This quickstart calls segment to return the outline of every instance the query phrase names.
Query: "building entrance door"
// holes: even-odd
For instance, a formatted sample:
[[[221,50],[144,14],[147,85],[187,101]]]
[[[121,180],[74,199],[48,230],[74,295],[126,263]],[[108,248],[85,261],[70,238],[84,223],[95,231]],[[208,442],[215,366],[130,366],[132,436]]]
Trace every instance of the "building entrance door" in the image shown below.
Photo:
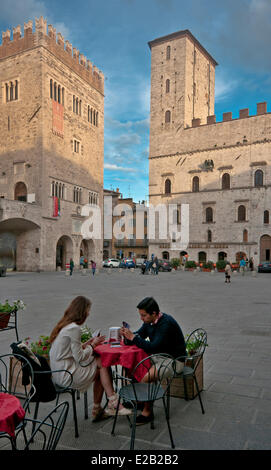
[[[268,235],[263,235],[260,240],[260,262],[266,261],[270,261],[271,247],[271,237]]]

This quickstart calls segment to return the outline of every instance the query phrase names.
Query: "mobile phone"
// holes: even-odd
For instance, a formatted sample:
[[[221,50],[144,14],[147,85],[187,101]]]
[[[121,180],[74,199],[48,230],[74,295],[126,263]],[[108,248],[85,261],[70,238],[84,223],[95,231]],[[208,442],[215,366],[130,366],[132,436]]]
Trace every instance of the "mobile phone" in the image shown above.
[[[130,326],[127,322],[123,321],[122,323],[124,328],[125,328],[129,329],[130,327]]]
[[[99,329],[97,329],[92,335],[93,339],[95,337],[97,337],[101,335],[101,330]]]

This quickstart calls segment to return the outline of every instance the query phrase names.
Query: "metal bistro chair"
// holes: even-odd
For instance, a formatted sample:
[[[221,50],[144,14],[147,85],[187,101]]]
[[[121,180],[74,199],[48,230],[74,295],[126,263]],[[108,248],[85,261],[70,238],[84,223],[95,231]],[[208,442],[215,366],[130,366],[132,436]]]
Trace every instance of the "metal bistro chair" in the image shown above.
[[[79,437],[77,415],[75,395],[77,391],[72,388],[73,377],[69,371],[63,370],[51,370],[47,360],[42,356],[32,353],[40,363],[40,365],[35,362],[27,353],[26,351],[21,349],[18,345],[20,343],[13,343],[10,345],[14,354],[21,352],[21,356],[30,362],[33,370],[33,380],[36,390],[36,394],[31,399],[31,401],[36,403],[34,413],[34,419],[33,430],[34,432],[35,422],[38,416],[39,404],[43,402],[49,402],[56,399],[56,405],[58,404],[59,396],[63,393],[69,393],[72,398],[72,403],[75,432],[75,437]],[[63,387],[53,383],[52,378],[53,374],[58,372],[64,372],[68,374],[69,378],[67,386]]]
[[[171,356],[164,354],[154,354],[144,359],[138,363],[131,375],[133,377],[135,372],[138,367],[144,367],[147,374],[150,376],[153,365],[156,369],[156,380],[145,383],[138,383],[132,378],[124,377],[117,375],[117,379],[121,379],[123,385],[118,389],[119,399],[111,433],[114,434],[116,424],[118,415],[118,411],[121,399],[125,402],[131,404],[133,411],[133,421],[131,425],[132,428],[130,446],[130,450],[134,449],[136,425],[137,409],[138,402],[148,402],[152,404],[157,400],[162,399],[172,448],[175,448],[169,421],[169,416],[166,399],[167,390],[173,378],[175,369],[175,361]],[[151,429],[154,429],[154,418],[152,413]]]
[[[36,391],[33,384],[34,380],[34,375],[32,367],[29,361],[22,356],[15,354],[6,354],[0,356],[0,393],[7,393],[15,396],[20,399],[21,404],[24,410],[27,412],[29,411],[29,404]],[[13,449],[16,449],[16,437],[18,431],[22,430],[26,439],[24,430],[25,426],[25,419],[15,428],[15,439],[5,432],[0,432],[0,438],[5,438],[9,440]],[[27,369],[27,380],[25,380],[25,375],[24,373]]]
[[[66,421],[69,409],[69,403],[66,401],[61,403],[54,407],[51,411],[42,421],[28,418],[24,421],[32,423],[32,435],[28,438],[23,450],[32,450],[31,447],[32,446],[34,450],[55,450],[63,431]]]
[[[179,373],[175,373],[174,378],[183,378],[185,399],[188,400],[187,384],[187,380],[192,377],[194,381],[199,399],[202,413],[203,415],[205,412],[200,393],[201,393],[197,379],[196,373],[200,363],[203,357],[204,352],[207,345],[207,332],[203,329],[199,328],[191,332],[187,339],[186,344],[194,344],[193,348],[190,352],[190,356],[181,356],[175,359],[180,360],[186,361],[183,370]],[[170,389],[168,389],[168,397],[170,393]]]

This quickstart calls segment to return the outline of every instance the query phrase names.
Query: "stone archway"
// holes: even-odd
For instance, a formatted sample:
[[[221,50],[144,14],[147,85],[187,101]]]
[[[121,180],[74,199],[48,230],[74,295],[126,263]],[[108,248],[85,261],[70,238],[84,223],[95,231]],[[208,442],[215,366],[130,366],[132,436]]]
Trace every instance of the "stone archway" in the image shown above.
[[[72,239],[68,236],[65,235],[61,236],[57,242],[56,247],[56,268],[61,266],[61,269],[65,269],[66,262],[67,263],[69,263],[70,259],[73,258],[73,244]]]
[[[221,261],[227,259],[227,253],[222,251],[218,253],[218,261]]]
[[[270,261],[271,259],[271,237],[268,235],[263,235],[260,239],[260,262],[266,261]]]
[[[10,218],[0,222],[0,264],[2,264],[8,268],[19,271],[36,271],[40,269],[40,226],[30,220],[22,218]]]

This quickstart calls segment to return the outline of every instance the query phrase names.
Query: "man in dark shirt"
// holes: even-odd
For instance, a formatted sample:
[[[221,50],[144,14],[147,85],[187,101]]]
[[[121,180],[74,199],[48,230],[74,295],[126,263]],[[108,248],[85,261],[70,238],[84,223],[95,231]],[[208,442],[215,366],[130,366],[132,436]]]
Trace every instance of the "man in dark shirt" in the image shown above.
[[[184,337],[181,329],[179,325],[173,317],[165,313],[161,313],[157,302],[151,297],[145,297],[137,306],[143,324],[139,330],[134,333],[130,330],[126,328],[122,328],[121,331],[122,335],[129,341],[129,344],[134,344],[145,351],[149,355],[161,353],[169,354],[171,356],[175,358],[186,355],[186,349]],[[152,412],[149,404],[146,402],[141,416],[137,416],[137,424],[144,424],[151,421],[152,417],[151,414]],[[182,369],[183,363],[178,362],[177,367],[179,373]],[[153,380],[155,380],[155,369],[153,372]],[[149,379],[147,375],[145,382]],[[143,383],[145,378],[144,377],[142,381]]]

